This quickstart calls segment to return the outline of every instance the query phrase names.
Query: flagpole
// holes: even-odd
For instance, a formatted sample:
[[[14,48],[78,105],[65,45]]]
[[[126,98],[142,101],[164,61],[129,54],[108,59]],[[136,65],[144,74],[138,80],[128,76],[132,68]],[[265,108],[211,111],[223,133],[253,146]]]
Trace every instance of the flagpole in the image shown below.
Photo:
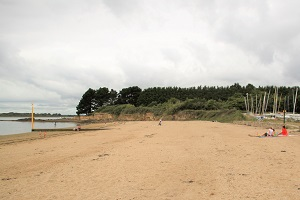
[[[32,132],[34,128],[34,106],[32,102],[32,112],[31,116],[32,128]]]

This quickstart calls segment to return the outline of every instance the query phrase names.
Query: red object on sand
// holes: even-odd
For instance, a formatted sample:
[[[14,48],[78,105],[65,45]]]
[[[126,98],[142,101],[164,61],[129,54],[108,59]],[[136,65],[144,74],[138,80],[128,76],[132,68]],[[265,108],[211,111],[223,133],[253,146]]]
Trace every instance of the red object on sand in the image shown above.
[[[282,135],[284,136],[288,136],[288,134],[287,129],[283,128],[282,129]]]

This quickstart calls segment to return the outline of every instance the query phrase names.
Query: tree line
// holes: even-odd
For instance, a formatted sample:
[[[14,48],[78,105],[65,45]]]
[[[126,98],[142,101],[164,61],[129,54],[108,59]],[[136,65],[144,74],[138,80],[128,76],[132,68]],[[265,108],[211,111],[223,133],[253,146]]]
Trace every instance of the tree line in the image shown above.
[[[202,86],[186,88],[174,87],[155,87],[147,88],[143,90],[137,86],[135,86],[124,88],[118,92],[116,90],[105,87],[101,87],[98,89],[89,88],[83,95],[76,108],[78,115],[83,114],[89,115],[98,109],[107,106],[127,104],[130,104],[136,107],[150,107],[159,105],[169,101],[171,99],[176,99],[180,101],[185,101],[189,100],[189,103],[194,102],[192,108],[193,109],[213,110],[223,108],[229,109],[246,110],[247,107],[246,96],[250,95],[250,96],[254,97],[252,104],[259,104],[259,101],[267,91],[270,95],[267,110],[271,111],[274,100],[273,96],[276,89],[280,98],[277,100],[282,110],[284,109],[290,112],[292,111],[296,95],[299,96],[296,91],[297,87],[288,87],[284,86],[278,87],[273,86],[257,87],[251,84],[242,87],[239,83],[232,84],[234,85],[224,87],[208,86]],[[296,106],[296,112],[300,111],[298,106]]]

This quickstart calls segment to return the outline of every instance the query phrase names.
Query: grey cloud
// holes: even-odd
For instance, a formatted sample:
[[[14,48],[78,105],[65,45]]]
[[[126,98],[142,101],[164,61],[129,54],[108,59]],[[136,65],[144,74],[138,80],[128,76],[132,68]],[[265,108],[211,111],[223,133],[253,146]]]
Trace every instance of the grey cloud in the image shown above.
[[[211,55],[211,53],[209,49],[205,43],[200,44],[202,43],[192,42],[191,41],[187,43],[187,48],[196,59],[200,61],[200,63],[201,63],[206,66],[207,64],[208,66],[211,59],[210,53]]]
[[[75,107],[84,92],[89,88],[108,87],[117,90],[134,85],[142,87],[163,86],[228,85],[238,82],[244,84],[251,83],[257,85],[287,84],[292,85],[299,84],[299,50],[300,18],[298,1],[262,0],[249,1],[195,0],[188,1],[180,0],[155,1],[137,0],[119,0],[57,1],[11,0],[9,1],[0,1],[0,64],[1,90],[7,91],[5,95],[0,95],[0,101],[23,101],[25,106],[28,101],[34,100],[45,109],[49,104],[56,111],[65,107],[75,113]],[[275,78],[269,79],[264,76],[271,73]]]
[[[300,58],[298,54],[300,50],[300,48],[298,48],[294,50],[293,54],[291,54],[289,55],[290,59],[289,60],[283,68],[284,68],[283,70],[284,78],[283,76],[284,82],[288,82],[291,85],[296,86],[298,86],[294,84],[296,83],[297,85],[297,82],[299,87],[300,83],[299,84],[300,77]],[[300,45],[300,41],[298,44]]]
[[[140,1],[136,0],[125,0],[127,1],[121,0],[103,0],[103,3],[116,15],[121,17],[121,16],[125,15],[130,14],[133,12],[138,10],[138,6]]]
[[[176,49],[168,48],[168,49],[166,48],[161,50],[162,54],[164,57],[166,59],[172,62],[176,65],[180,64],[179,63],[182,59],[180,54]]]
[[[295,7],[299,7],[300,3],[293,1],[288,1],[283,4],[288,5],[281,8],[277,1],[272,1],[268,3],[264,0],[259,2],[242,4],[233,5],[232,3],[228,9],[236,9],[235,13],[225,9],[225,13],[221,15],[217,27],[216,38],[237,46],[259,57],[262,62],[268,64],[274,62],[274,53],[280,51],[290,41],[299,34],[299,27],[298,25],[300,16],[298,11],[294,10]],[[287,12],[291,12],[288,15]]]
[[[24,69],[24,59],[23,59],[19,56],[19,52],[20,52],[17,48],[10,44],[9,43],[0,41],[0,76],[1,78],[10,79],[14,79],[17,77],[20,79],[24,79],[26,75]]]

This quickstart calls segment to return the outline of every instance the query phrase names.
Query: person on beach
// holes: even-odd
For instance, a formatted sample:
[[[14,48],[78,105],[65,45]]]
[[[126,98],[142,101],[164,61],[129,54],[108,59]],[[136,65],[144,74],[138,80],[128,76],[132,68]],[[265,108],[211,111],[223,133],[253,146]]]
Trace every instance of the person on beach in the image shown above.
[[[267,136],[271,137],[275,135],[275,128],[274,130],[271,126],[269,130],[268,128]]]
[[[74,131],[80,131],[81,129],[81,127],[79,123],[76,127],[77,128],[73,128]]]
[[[160,118],[159,123],[158,125],[161,126],[162,124],[162,118],[161,120]]]
[[[288,133],[286,128],[284,124],[282,127],[282,131],[277,135],[288,136]]]
[[[261,137],[270,137],[274,136],[275,132],[275,129],[271,128],[273,127],[270,127],[267,132],[260,136]]]

